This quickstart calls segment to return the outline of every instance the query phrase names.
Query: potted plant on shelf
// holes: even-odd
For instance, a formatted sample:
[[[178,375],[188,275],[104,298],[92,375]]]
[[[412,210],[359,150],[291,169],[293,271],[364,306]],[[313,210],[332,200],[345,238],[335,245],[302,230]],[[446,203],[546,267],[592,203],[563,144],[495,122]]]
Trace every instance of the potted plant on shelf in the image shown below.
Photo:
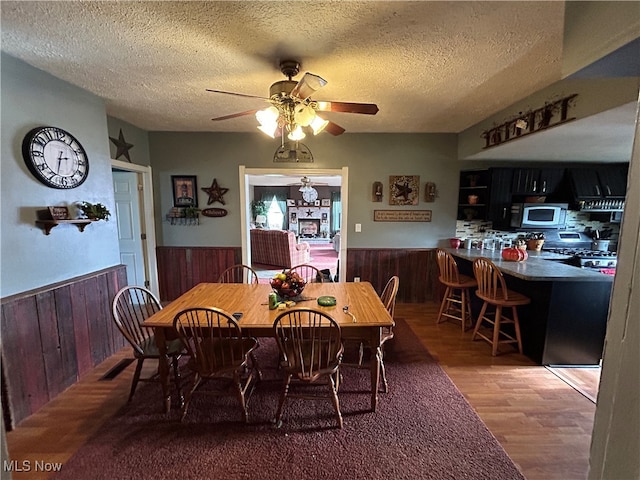
[[[95,204],[88,202],[84,201],[76,204],[77,208],[81,210],[83,215],[88,219],[97,221],[102,220],[108,221],[110,217],[110,212],[106,206],[101,203],[95,203]]]
[[[528,250],[537,251],[541,251],[543,245],[545,240],[545,236],[544,232],[531,232],[526,235],[527,245]]]

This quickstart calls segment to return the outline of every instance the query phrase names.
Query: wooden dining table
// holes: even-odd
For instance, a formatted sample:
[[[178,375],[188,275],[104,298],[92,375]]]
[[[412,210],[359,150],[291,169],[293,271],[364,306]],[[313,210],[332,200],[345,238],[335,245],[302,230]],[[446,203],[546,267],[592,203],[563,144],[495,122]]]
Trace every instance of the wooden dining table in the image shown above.
[[[382,328],[394,326],[394,322],[371,284],[367,282],[327,283],[308,283],[302,294],[303,300],[288,308],[312,308],[327,313],[340,325],[343,336],[362,340],[372,347],[370,366],[371,386],[371,410],[376,411],[378,396],[380,363],[382,356],[380,343]],[[184,309],[198,307],[217,307],[231,314],[238,313],[242,314],[238,322],[244,335],[259,337],[274,337],[273,324],[276,318],[283,310],[278,309],[270,310],[268,304],[268,297],[272,290],[269,284],[244,284],[200,283],[146,320],[143,325],[154,328],[156,341],[161,354],[166,354],[166,341],[178,337],[173,325],[175,316]],[[158,372],[160,377],[164,399],[165,411],[169,412],[171,405],[169,382],[169,366],[167,362],[159,362]],[[316,302],[319,296],[332,296],[336,298],[336,306],[321,306]],[[348,306],[349,314],[344,312],[344,306]]]

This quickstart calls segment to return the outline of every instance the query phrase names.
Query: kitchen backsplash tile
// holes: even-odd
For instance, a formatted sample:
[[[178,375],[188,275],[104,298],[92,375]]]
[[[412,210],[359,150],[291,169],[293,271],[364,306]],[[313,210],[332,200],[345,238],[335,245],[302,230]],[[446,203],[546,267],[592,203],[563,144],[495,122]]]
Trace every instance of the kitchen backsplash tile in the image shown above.
[[[614,223],[591,220],[589,213],[567,210],[566,226],[565,229],[581,232],[610,229],[612,230],[610,240],[615,244],[618,240],[620,224]],[[517,237],[517,232],[512,232],[494,231],[492,228],[492,222],[488,221],[474,220],[458,220],[456,226],[456,237],[463,239],[470,238],[481,238],[486,234],[492,234],[495,236],[509,239]]]

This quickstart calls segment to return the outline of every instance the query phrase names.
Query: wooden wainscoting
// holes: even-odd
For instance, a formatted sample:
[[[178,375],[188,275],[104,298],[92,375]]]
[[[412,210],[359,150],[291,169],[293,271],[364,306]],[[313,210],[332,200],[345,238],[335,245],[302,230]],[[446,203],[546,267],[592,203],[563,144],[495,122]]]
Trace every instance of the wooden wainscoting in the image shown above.
[[[437,280],[438,275],[434,249],[347,249],[347,280],[352,281],[354,276],[359,276],[361,280],[370,282],[380,294],[391,275],[398,275],[401,280],[397,298],[399,302],[412,303],[420,303],[438,298],[441,286]],[[241,247],[158,247],[157,252],[160,296],[162,301],[171,301],[201,282],[216,282],[220,274],[228,267],[241,262]]]
[[[423,303],[437,298],[440,285],[438,281],[438,269],[436,260],[435,249],[369,249],[363,248],[353,249],[349,248],[347,252],[347,268],[346,275],[347,281],[353,281],[354,277],[359,276],[361,280],[371,282],[377,292],[381,293],[386,283],[391,276],[396,275],[400,278],[397,301],[405,303]]]
[[[159,284],[159,293],[162,301],[172,301],[199,283],[206,282],[216,282],[222,272],[229,267],[242,262],[241,247],[157,247],[157,253]]]
[[[6,429],[11,429],[75,382],[83,375],[124,346],[126,342],[111,319],[111,304],[117,291],[127,284],[125,265],[118,265],[86,275],[1,299],[2,369],[2,404]]]

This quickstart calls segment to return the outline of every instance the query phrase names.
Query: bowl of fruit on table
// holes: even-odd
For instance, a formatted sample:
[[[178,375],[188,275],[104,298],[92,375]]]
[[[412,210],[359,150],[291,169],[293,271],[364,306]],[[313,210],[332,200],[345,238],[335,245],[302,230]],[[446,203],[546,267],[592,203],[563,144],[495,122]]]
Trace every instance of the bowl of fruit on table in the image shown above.
[[[302,277],[296,272],[290,272],[277,273],[270,281],[271,286],[278,296],[282,299],[291,299],[300,295],[305,287],[306,283]]]

